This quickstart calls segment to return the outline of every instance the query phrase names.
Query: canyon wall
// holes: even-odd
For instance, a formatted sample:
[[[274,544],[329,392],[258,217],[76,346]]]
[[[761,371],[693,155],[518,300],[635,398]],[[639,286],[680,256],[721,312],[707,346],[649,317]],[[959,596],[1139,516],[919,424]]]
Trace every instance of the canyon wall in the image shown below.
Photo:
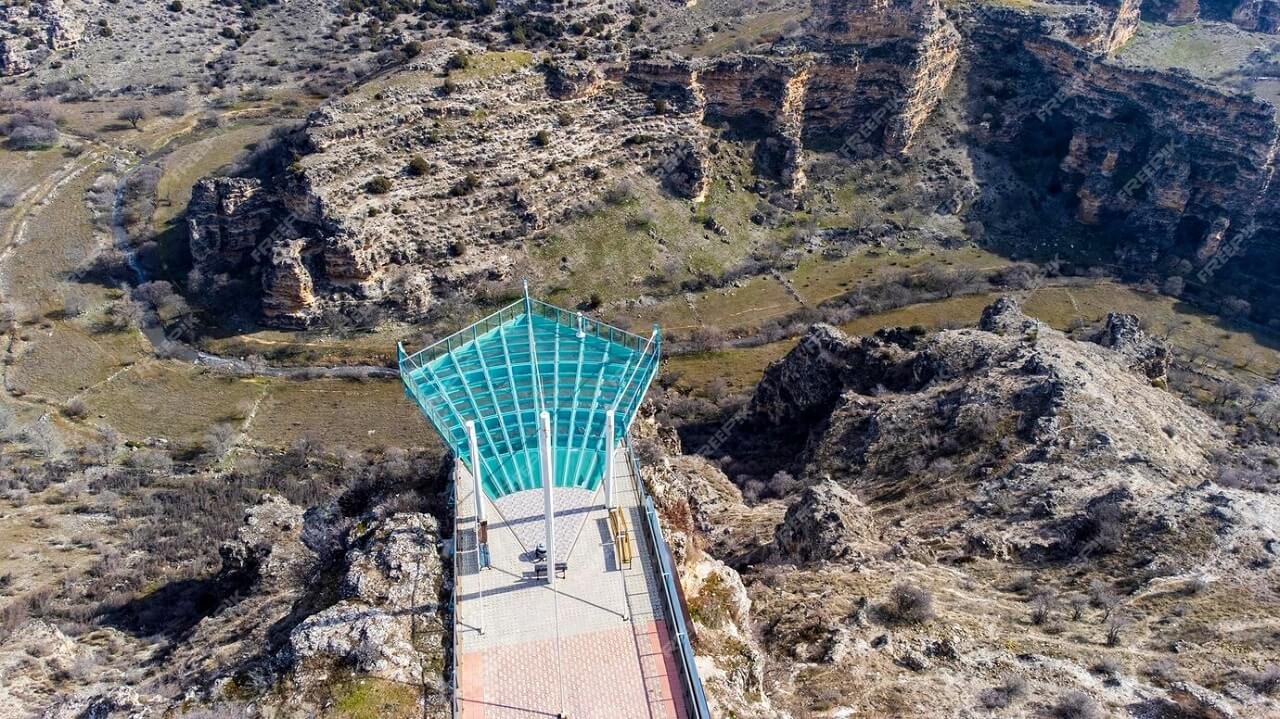
[[[523,240],[599,203],[596,197],[631,172],[651,172],[673,194],[697,201],[705,197],[712,169],[708,127],[724,127],[728,137],[756,143],[756,172],[786,194],[805,187],[805,147],[820,144],[873,153],[904,151],[947,87],[958,56],[960,36],[934,0],[888,5],[824,4],[825,29],[796,44],[781,43],[763,54],[737,54],[696,61],[638,51],[624,68],[561,60],[444,86],[440,72],[456,52],[479,50],[460,40],[429,48],[407,68],[328,103],[311,115],[291,146],[299,158],[264,186],[229,186],[214,179],[201,182],[187,220],[197,269],[210,277],[237,267],[262,281],[261,313],[272,325],[303,326],[316,322],[326,311],[375,304],[404,317],[419,316],[462,287],[470,293],[482,282],[509,280],[524,260]],[[276,222],[260,220],[265,205]],[[414,157],[423,159],[419,170],[408,167]]]
[[[1210,87],[1185,74],[1126,67],[1108,56],[1134,33],[1140,8],[1136,0],[1033,11],[988,5],[954,6],[947,15],[936,1],[858,2],[819,0],[804,34],[738,53],[694,59],[644,51],[611,65],[559,60],[444,87],[442,70],[458,50],[480,51],[459,39],[426,50],[412,65],[317,109],[293,143],[297,161],[262,186],[199,186],[189,215],[193,258],[205,275],[242,269],[262,283],[262,315],[274,325],[312,324],[330,309],[377,305],[403,317],[420,317],[453,293],[518,276],[528,259],[523,242],[572,216],[592,211],[606,190],[635,173],[650,173],[673,195],[701,201],[716,170],[710,127],[729,140],[751,143],[761,195],[783,204],[803,198],[807,152],[834,151],[846,159],[905,154],[943,98],[968,120],[963,142],[1002,159],[1026,192],[1019,197],[975,164],[974,186],[987,192],[977,206],[996,235],[1006,215],[1040,213],[1012,234],[1018,254],[1031,252],[1053,228],[1085,237],[1073,247],[1091,263],[1113,264],[1157,278],[1181,275],[1192,289],[1228,287],[1266,320],[1274,304],[1267,274],[1277,268],[1275,157],[1280,138],[1274,107],[1258,99]],[[962,66],[962,88],[952,81]]]
[[[1190,284],[1219,287],[1245,265],[1239,260],[1249,255],[1272,267],[1277,248],[1275,162],[1280,143],[1280,127],[1274,107],[1260,99],[1207,86],[1184,73],[1156,71],[1122,66],[1065,39],[1041,32],[1043,19],[1008,9],[994,22],[988,17],[965,26],[972,41],[971,76],[1003,79],[1004,96],[986,89],[971,106],[980,143],[1023,168],[1022,179],[1046,198],[1057,198],[1075,221],[1084,225],[1098,243],[1099,262],[1113,261],[1129,270],[1162,276],[1178,274]],[[1253,301],[1260,311],[1270,302],[1264,274],[1256,274],[1251,281],[1230,280],[1230,293]],[[1231,260],[1231,272],[1203,271],[1211,260],[1218,266]]]

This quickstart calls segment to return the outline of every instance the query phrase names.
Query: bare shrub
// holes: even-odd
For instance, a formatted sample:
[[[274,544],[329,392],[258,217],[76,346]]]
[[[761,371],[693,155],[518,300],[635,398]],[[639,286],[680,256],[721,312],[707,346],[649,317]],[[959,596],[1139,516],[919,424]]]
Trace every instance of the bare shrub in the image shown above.
[[[1123,672],[1124,667],[1120,661],[1113,657],[1104,657],[1093,665],[1092,671],[1109,679],[1117,679]]]
[[[6,439],[15,425],[15,418],[12,410],[3,405],[0,405],[0,440]]]
[[[904,624],[922,624],[932,619],[935,615],[932,596],[928,591],[917,585],[903,582],[896,585],[890,590],[889,596],[882,608],[884,615],[895,623]]]
[[[986,690],[979,695],[979,701],[984,707],[989,709],[1004,708],[1027,697],[1029,693],[1029,686],[1027,680],[1021,675],[1010,675],[1005,677],[1001,685]]]
[[[74,419],[80,419],[86,417],[89,412],[88,408],[83,399],[76,397],[68,401],[63,408],[63,414],[68,417]]]
[[[1089,589],[1089,596],[1090,602],[1094,607],[1104,609],[1109,612],[1119,602],[1118,598],[1106,583],[1099,579],[1095,579],[1090,582]]]
[[[618,205],[627,203],[637,197],[637,190],[634,184],[629,180],[622,180],[605,193],[605,201],[611,204]]]
[[[1102,719],[1106,715],[1096,701],[1083,692],[1077,691],[1071,691],[1060,696],[1057,702],[1051,707],[1052,715],[1061,719]]]
[[[1112,615],[1106,620],[1105,624],[1106,642],[1108,646],[1117,646],[1121,643],[1124,633],[1131,627],[1131,622],[1128,618],[1118,615]]]
[[[41,150],[53,147],[57,142],[58,134],[55,128],[36,125],[20,125],[9,132],[7,143],[10,149],[23,151],[30,150]]]
[[[160,450],[139,450],[129,455],[126,465],[132,468],[161,473],[172,473],[173,463],[172,459],[168,453]]]
[[[1141,669],[1142,673],[1154,681],[1164,685],[1168,685],[1183,679],[1180,671],[1176,665],[1170,660],[1166,658],[1161,658],[1150,663]]]
[[[1270,696],[1275,696],[1280,695],[1280,665],[1273,664],[1253,676],[1250,683],[1258,692]]]
[[[1038,583],[1035,575],[1029,572],[1017,575],[1010,583],[1009,590],[1016,593],[1031,596],[1035,594],[1038,588]]]
[[[87,299],[83,295],[77,294],[69,294],[64,301],[63,314],[69,318],[81,317],[88,309],[89,304]]]
[[[704,325],[693,330],[690,339],[690,344],[695,351],[700,352],[710,351],[722,347],[726,338],[726,333],[719,327]]]
[[[1052,590],[1046,589],[1038,592],[1032,597],[1031,604],[1031,620],[1034,625],[1039,626],[1043,625],[1051,616],[1057,605],[1057,599]]]
[[[11,602],[0,608],[0,641],[4,641],[20,626],[28,619],[27,603],[20,599]]]
[[[1068,598],[1068,605],[1071,610],[1071,616],[1073,621],[1080,621],[1089,602],[1087,598],[1082,595],[1074,594]]]
[[[185,114],[188,109],[188,103],[185,97],[181,95],[176,95],[166,100],[161,109],[161,114],[170,117],[179,117]]]
[[[146,112],[141,106],[133,105],[122,110],[119,114],[118,119],[129,123],[134,129],[138,128],[140,122],[146,118]]]
[[[236,429],[231,425],[223,423],[214,426],[205,434],[203,442],[206,453],[215,461],[222,458],[229,451],[233,448],[237,437]]]

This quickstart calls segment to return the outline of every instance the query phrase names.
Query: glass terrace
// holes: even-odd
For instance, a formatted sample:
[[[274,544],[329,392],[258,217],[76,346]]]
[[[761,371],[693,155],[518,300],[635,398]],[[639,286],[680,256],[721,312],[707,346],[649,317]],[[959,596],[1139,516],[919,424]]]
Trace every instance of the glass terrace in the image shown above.
[[[465,423],[475,422],[483,487],[489,498],[542,487],[538,439],[538,415],[545,410],[551,419],[554,486],[593,490],[601,483],[608,449],[626,434],[659,364],[660,338],[657,326],[647,339],[574,312],[532,299],[527,296],[474,324],[409,356],[399,350],[399,369],[406,393],[418,405],[457,456],[474,468]],[[614,412],[614,437],[606,438],[607,413]]]

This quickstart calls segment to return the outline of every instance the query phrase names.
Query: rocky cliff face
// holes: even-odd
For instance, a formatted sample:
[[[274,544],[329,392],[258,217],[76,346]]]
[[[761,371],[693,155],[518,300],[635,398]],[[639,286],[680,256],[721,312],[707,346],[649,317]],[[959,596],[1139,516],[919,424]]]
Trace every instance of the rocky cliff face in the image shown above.
[[[440,70],[460,51],[483,53],[462,41],[442,41],[426,48],[411,66],[327,104],[311,116],[294,146],[305,155],[272,183],[269,197],[249,184],[218,181],[201,188],[190,214],[193,258],[206,275],[240,264],[251,237],[267,238],[250,271],[263,278],[263,316],[277,325],[306,325],[329,307],[376,303],[407,317],[427,312],[442,295],[486,281],[509,279],[523,262],[523,242],[573,213],[588,210],[601,194],[630,171],[651,171],[671,193],[697,201],[704,198],[712,171],[706,124],[733,128],[737,136],[756,142],[756,170],[789,194],[805,188],[805,147],[815,144],[862,146],[895,153],[907,147],[948,83],[957,58],[960,37],[934,1],[910,4],[824,7],[826,27],[804,43],[761,54],[742,54],[697,61],[638,53],[624,69],[559,58],[535,68],[517,54],[509,72],[461,74],[446,87]],[[885,16],[864,34],[856,30],[868,17]],[[262,201],[271,205],[274,222],[261,223]],[[427,168],[409,171],[409,159],[421,155]]]
[[[347,557],[347,569],[338,603],[305,619],[290,633],[287,653],[292,663],[294,677],[303,685],[325,679],[324,670],[335,663],[353,668],[361,674],[398,683],[429,687],[432,693],[443,696],[447,691],[441,671],[445,663],[444,648],[448,641],[438,605],[443,577],[437,544],[439,538],[434,518],[419,514],[394,515],[356,538]]]
[[[62,0],[37,0],[29,3],[15,4],[0,7],[0,77],[24,73],[54,53],[62,51],[72,51],[83,36],[84,24],[83,18],[65,6]]]
[[[1087,227],[1098,256],[1112,256],[1117,264],[1139,271],[1184,275],[1191,284],[1214,287],[1247,298],[1260,307],[1269,304],[1265,276],[1276,265],[1275,160],[1280,143],[1280,128],[1274,107],[1262,100],[1214,88],[1185,75],[1123,66],[1065,38],[1040,17],[1011,10],[991,10],[966,26],[972,39],[971,76],[1016,78],[1011,81],[980,81],[982,96],[974,98],[972,111],[978,136],[985,147],[1010,158],[1031,190]],[[1208,272],[1203,271],[1213,257],[1229,246]],[[1220,264],[1234,258],[1229,272],[1217,272]]]
[[[765,688],[774,708],[798,716],[838,715],[950,716],[1001,708],[1021,716],[1049,712],[1072,689],[1101,712],[1265,716],[1280,708],[1246,676],[1267,662],[1266,632],[1225,635],[1197,631],[1225,602],[1258,612],[1269,600],[1276,538],[1269,522],[1280,510],[1275,492],[1238,490],[1219,483],[1217,462],[1230,440],[1216,423],[1159,386],[1160,344],[1136,330],[1130,317],[1112,316],[1095,343],[1074,341],[1023,315],[1013,300],[989,306],[978,329],[923,334],[899,330],[857,339],[821,326],[767,372],[738,431],[745,443],[802,426],[809,432],[802,451],[784,457],[798,486],[753,506],[743,506],[728,490],[715,494],[713,530],[693,537],[713,555],[727,557],[743,581],[766,668]],[[1209,659],[1227,643],[1241,651],[1236,669]],[[1180,609],[1171,615],[1155,597],[1176,597]],[[1095,669],[1104,659],[1119,666],[1112,675]],[[689,526],[699,529],[696,492]],[[1143,669],[1158,659],[1165,673]],[[1135,664],[1133,652],[1155,652]],[[1008,690],[1011,674],[1022,688]]]
[[[1246,30],[1268,33],[1280,32],[1280,6],[1272,0],[1204,0],[1148,0],[1142,6],[1142,16],[1149,21],[1178,25],[1200,20],[1231,22]]]
[[[327,104],[311,116],[293,148],[303,156],[259,192],[243,187],[202,191],[191,213],[192,253],[206,275],[238,261],[250,235],[267,239],[248,271],[262,280],[262,313],[275,325],[307,325],[331,309],[378,305],[402,317],[421,317],[454,291],[527,273],[526,240],[540,238],[559,222],[596,209],[601,196],[633,173],[648,172],[672,195],[701,202],[717,169],[711,134],[751,146],[761,196],[789,207],[804,201],[812,152],[836,151],[845,160],[908,153],[934,109],[946,99],[948,118],[963,117],[964,132],[947,135],[973,167],[962,180],[980,196],[961,220],[980,221],[1013,253],[1062,255],[1061,240],[1085,262],[1117,265],[1129,272],[1184,276],[1191,293],[1230,292],[1252,303],[1255,320],[1276,316],[1268,276],[1280,268],[1279,188],[1273,180],[1280,133],[1273,106],[1259,99],[1211,86],[1184,74],[1138,68],[1110,56],[1138,27],[1138,0],[1033,8],[964,4],[943,11],[938,2],[887,2],[818,2],[802,33],[740,52],[695,59],[642,51],[605,63],[559,56],[539,65],[520,53],[488,54],[460,39],[439,40],[406,67]],[[443,68],[462,50],[499,69],[454,74],[446,87]],[[987,156],[1001,158],[1025,199],[992,172]],[[951,82],[963,58],[963,84]]]
[[[658,508],[666,538],[674,556],[693,622],[692,633],[698,667],[714,715],[768,718],[783,716],[773,708],[765,682],[766,656],[758,640],[748,595],[738,572],[721,560],[726,539],[736,544],[740,537],[729,538],[725,532],[737,530],[747,534],[767,534],[775,521],[768,510],[756,511],[743,506],[741,492],[715,467],[702,458],[682,455],[678,438],[668,430],[643,420],[634,430],[640,441],[658,447],[658,461],[642,466],[642,473]]]
[[[263,238],[263,227],[270,221],[273,208],[260,181],[255,179],[217,177],[200,179],[193,187],[187,214],[190,250],[195,263],[205,272],[218,273],[244,269],[255,264],[254,254]]]
[[[187,583],[204,589],[200,600],[178,611],[200,611],[163,647],[164,665],[147,674],[153,683],[134,687],[136,680],[118,678],[115,669],[79,683],[84,689],[56,700],[44,716],[54,718],[126,716],[147,719],[193,710],[239,716],[259,711],[287,716],[313,715],[332,702],[331,688],[352,680],[388,682],[422,689],[413,714],[437,718],[449,715],[444,673],[447,638],[439,603],[444,582],[436,518],[425,514],[372,512],[353,523],[331,504],[305,509],[269,494],[248,510],[238,534],[220,548],[222,568],[211,580]],[[53,628],[33,626],[27,635],[47,643],[51,663],[92,661],[91,645],[69,641]],[[23,695],[23,684],[13,688],[29,707],[50,704]],[[0,708],[11,695],[0,689]],[[172,612],[173,608],[157,607],[149,611]],[[241,702],[251,696],[255,709]]]
[[[574,212],[588,211],[595,198],[633,172],[651,171],[688,177],[681,191],[697,194],[706,187],[699,168],[705,157],[695,114],[688,112],[655,113],[653,99],[580,63],[534,68],[532,56],[520,53],[488,59],[507,69],[456,80],[445,90],[442,69],[458,51],[484,55],[480,49],[459,41],[446,41],[426,49],[413,65],[331,103],[314,113],[293,144],[304,155],[270,184],[273,222],[258,226],[258,204],[245,196],[228,197],[225,185],[202,191],[190,218],[193,255],[203,270],[237,258],[247,236],[266,238],[253,270],[262,278],[265,317],[278,325],[306,325],[328,307],[379,304],[411,317],[430,310],[440,296],[487,281],[508,280],[523,262],[523,239]],[[425,159],[425,169],[409,168],[414,155]],[[661,164],[670,157],[684,158],[674,169]],[[236,193],[253,192],[237,183]]]

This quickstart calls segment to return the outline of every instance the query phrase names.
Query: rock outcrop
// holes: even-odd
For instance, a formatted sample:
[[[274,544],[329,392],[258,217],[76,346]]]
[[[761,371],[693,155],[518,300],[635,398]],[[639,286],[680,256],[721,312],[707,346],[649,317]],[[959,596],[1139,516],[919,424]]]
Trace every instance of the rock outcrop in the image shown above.
[[[190,249],[193,261],[204,273],[215,274],[243,269],[256,263],[264,226],[270,219],[273,207],[260,180],[226,177],[202,178],[194,184],[186,216]]]
[[[1181,25],[1200,20],[1231,22],[1243,29],[1255,32],[1274,33],[1280,32],[1280,5],[1273,0],[1149,0],[1142,6],[1142,15],[1146,20],[1173,25]]]
[[[437,693],[444,690],[440,670],[445,664],[444,649],[447,639],[438,604],[443,579],[435,518],[420,514],[397,514],[358,538],[348,556],[348,567],[341,591],[343,598],[338,603],[303,620],[290,634],[289,649],[295,676],[303,684],[316,680],[312,666],[328,667],[335,661],[364,675],[416,686],[432,686]]]
[[[981,77],[1009,77],[1017,92],[996,102],[989,96],[975,100],[972,110],[980,141],[988,150],[1009,158],[1047,152],[1042,171],[1020,175],[1030,191],[1049,199],[1050,206],[1087,226],[1101,260],[1115,262],[1133,272],[1185,275],[1189,282],[1251,301],[1258,308],[1274,305],[1266,276],[1277,261],[1275,160],[1280,147],[1280,125],[1274,108],[1262,99],[1214,87],[1181,72],[1156,71],[1118,63],[1066,36],[1061,28],[1037,14],[991,7],[962,24],[973,43],[970,72]],[[1269,319],[1275,312],[1254,309],[1258,319]]]
[[[1170,363],[1170,352],[1168,346],[1150,337],[1141,329],[1139,317],[1131,314],[1109,313],[1104,326],[1094,341],[1119,352],[1132,360],[1131,368],[1144,374],[1155,382],[1162,382],[1166,380]]]
[[[205,615],[166,649],[166,669],[187,691],[186,698],[213,704],[236,692],[268,693],[273,687],[286,686],[289,709],[308,709],[316,694],[339,679],[362,678],[423,687],[420,707],[426,716],[444,716],[447,700],[443,686],[447,638],[439,603],[444,580],[436,519],[426,514],[371,512],[356,521],[331,504],[305,509],[270,494],[246,512],[244,523],[234,538],[220,547],[222,567],[209,584]],[[167,701],[157,697],[146,701],[151,711],[165,708]],[[96,693],[85,700],[100,701]]]
[[[84,34],[84,23],[81,17],[67,8],[62,0],[33,0],[32,2],[8,4],[0,8],[0,77],[20,74],[28,71],[54,53],[74,50]]]
[[[388,82],[343,96],[314,112],[293,145],[302,156],[272,182],[270,199],[251,185],[215,180],[196,194],[191,217],[193,258],[206,275],[237,261],[252,236],[268,239],[250,271],[263,277],[263,316],[273,324],[292,326],[311,324],[328,309],[375,303],[405,317],[429,311],[439,296],[509,276],[522,259],[523,240],[597,204],[596,198],[634,169],[650,172],[672,194],[698,203],[705,198],[713,171],[708,127],[731,127],[734,135],[755,142],[755,171],[793,204],[806,185],[806,147],[821,146],[895,153],[906,149],[943,94],[957,62],[960,37],[935,0],[854,7],[836,2],[825,9],[831,25],[794,44],[782,43],[765,53],[740,53],[698,60],[637,53],[624,68],[568,58],[458,82]],[[401,74],[415,77],[444,68],[457,51],[479,51],[463,41],[449,40],[425,49]],[[423,154],[430,170],[405,170],[413,153]],[[261,202],[270,203],[275,222],[261,222]],[[274,225],[286,218],[296,226],[278,233]]]
[[[834,481],[826,480],[805,489],[798,500],[788,508],[784,520],[777,528],[775,541],[782,557],[799,563],[820,562],[843,562],[855,558],[858,553],[875,542],[876,536],[874,522],[867,507],[852,494]]]
[[[772,709],[765,687],[766,659],[752,629],[750,597],[738,573],[719,558],[731,546],[741,546],[743,535],[754,536],[762,547],[778,517],[768,510],[759,512],[743,506],[741,492],[713,465],[702,458],[682,455],[679,440],[672,432],[653,423],[651,419],[640,421],[633,430],[641,441],[657,446],[658,461],[641,467],[646,483],[652,492],[662,521],[665,536],[675,558],[683,591],[691,611],[697,664],[714,715],[772,719],[780,715]],[[731,537],[723,531],[730,526],[737,530]]]
[[[558,100],[579,99],[600,89],[604,78],[600,70],[592,63],[580,61],[570,62],[566,61],[553,64],[546,68],[546,83],[548,95]]]
[[[1232,555],[1225,547],[1259,547],[1272,540],[1267,518],[1280,515],[1280,502],[1268,492],[1240,493],[1217,484],[1218,462],[1230,440],[1216,421],[1151,383],[1150,368],[1160,365],[1159,351],[1126,315],[1112,316],[1097,343],[1074,340],[1026,316],[1010,298],[986,309],[981,328],[921,333],[898,330],[855,339],[823,325],[768,371],[753,400],[754,418],[738,425],[746,445],[804,426],[803,450],[782,456],[782,465],[798,482],[751,506],[736,505],[731,492],[716,492],[714,533],[692,539],[731,560],[750,596],[749,619],[757,628],[767,667],[803,667],[802,672],[767,671],[764,684],[775,709],[804,716],[821,707],[863,706],[868,712],[912,716],[958,715],[973,711],[973,700],[1011,671],[1024,678],[1032,695],[1052,700],[1076,686],[1101,706],[1199,712],[1207,716],[1264,716],[1277,705],[1246,687],[1221,692],[1204,688],[1221,670],[1182,651],[1186,629],[1216,615],[1221,601],[1267,602],[1273,562]],[[1123,682],[1097,679],[1089,671],[1108,650],[1101,638],[1085,651],[1060,641],[1063,630],[1101,635],[1106,616],[1118,616],[1186,680],[1153,683],[1146,674],[1124,672]],[[1214,647],[1237,646],[1253,664],[1269,653],[1264,636],[1202,638]],[[749,484],[756,465],[737,461],[740,446],[731,441],[723,461],[735,482]],[[1178,596],[1182,614],[1171,628],[1169,614],[1145,603],[1154,596]],[[761,520],[786,508],[766,551],[759,551]],[[1231,588],[1185,589],[1193,578],[1211,575]],[[1095,608],[1083,595],[1088,590],[1100,597]],[[866,697],[893,696],[881,704]]]

